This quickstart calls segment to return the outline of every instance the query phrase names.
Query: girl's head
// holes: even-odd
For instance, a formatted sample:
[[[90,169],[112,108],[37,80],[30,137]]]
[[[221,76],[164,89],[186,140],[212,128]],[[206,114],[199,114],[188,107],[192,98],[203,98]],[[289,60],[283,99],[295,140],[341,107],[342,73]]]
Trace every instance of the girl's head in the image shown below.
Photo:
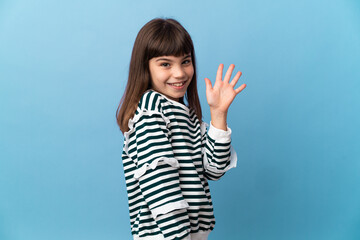
[[[156,18],[147,23],[142,27],[137,36],[134,44],[130,63],[128,80],[126,88],[116,113],[118,124],[122,132],[128,131],[128,121],[134,114],[141,97],[144,92],[149,89],[153,89],[165,95],[174,100],[184,103],[184,97],[185,95],[190,108],[194,109],[199,121],[202,119],[201,108],[197,92],[196,72],[196,68],[194,47],[190,36],[181,24],[173,19],[166,19]],[[185,85],[182,87],[177,87],[172,84],[180,83]]]

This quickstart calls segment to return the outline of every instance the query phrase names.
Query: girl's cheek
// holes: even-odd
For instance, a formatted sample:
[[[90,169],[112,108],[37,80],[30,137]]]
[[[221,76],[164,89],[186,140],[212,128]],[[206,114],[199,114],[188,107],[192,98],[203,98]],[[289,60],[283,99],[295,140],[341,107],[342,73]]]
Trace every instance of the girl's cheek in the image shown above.
[[[168,75],[168,73],[163,71],[158,74],[160,75],[158,75],[160,79],[165,79]]]

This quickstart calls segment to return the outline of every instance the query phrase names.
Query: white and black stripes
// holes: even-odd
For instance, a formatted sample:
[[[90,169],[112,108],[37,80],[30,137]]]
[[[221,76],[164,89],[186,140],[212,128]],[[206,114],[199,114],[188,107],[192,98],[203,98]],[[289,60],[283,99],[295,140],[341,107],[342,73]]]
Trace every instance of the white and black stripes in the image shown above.
[[[202,126],[196,116],[195,112],[184,105],[169,99],[165,96],[153,90],[148,90],[141,98],[135,115],[129,122],[129,131],[124,134],[124,148],[122,156],[128,195],[131,230],[136,239],[146,239],[152,237],[152,239],[183,239],[192,234],[211,231],[215,224],[211,198],[207,180],[217,180],[229,169],[235,165],[236,161],[230,151],[230,138],[231,130],[225,131],[215,129],[211,124],[209,132]]]

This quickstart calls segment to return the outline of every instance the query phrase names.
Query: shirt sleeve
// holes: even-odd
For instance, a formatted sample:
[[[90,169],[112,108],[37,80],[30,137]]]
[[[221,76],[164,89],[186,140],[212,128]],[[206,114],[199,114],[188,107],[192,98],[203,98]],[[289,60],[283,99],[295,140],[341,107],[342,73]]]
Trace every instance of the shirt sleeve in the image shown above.
[[[201,126],[202,132],[202,150],[204,170],[204,176],[209,180],[218,180],[230,169],[236,167],[237,161],[237,156],[235,151],[231,145],[231,130],[228,126],[226,131],[219,129],[215,128],[210,121],[210,127],[208,131],[205,129],[209,126],[204,121]]]
[[[144,111],[134,126],[136,131],[134,131],[137,150],[137,168],[134,172],[134,178],[138,180],[140,189],[153,217],[160,229],[166,239],[182,239],[190,233],[190,221],[187,212],[188,204],[184,198],[180,187],[179,174],[179,164],[177,160],[174,156],[173,150],[168,135],[167,122],[163,114],[155,111]]]

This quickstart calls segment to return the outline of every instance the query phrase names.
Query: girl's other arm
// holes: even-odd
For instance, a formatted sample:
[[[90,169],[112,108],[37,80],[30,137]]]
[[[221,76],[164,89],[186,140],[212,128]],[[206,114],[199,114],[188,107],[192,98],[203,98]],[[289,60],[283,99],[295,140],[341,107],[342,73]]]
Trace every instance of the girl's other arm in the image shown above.
[[[230,83],[231,74],[235,67],[232,63],[225,75],[224,80],[222,80],[223,70],[224,65],[220,64],[218,68],[216,80],[213,88],[211,82],[208,78],[205,78],[206,86],[206,94],[208,103],[210,107],[211,117],[210,128],[208,132],[203,129],[203,152],[205,177],[211,180],[218,180],[229,169],[236,166],[237,158],[236,154],[231,145],[231,129],[227,127],[227,113],[230,106],[237,94],[241,92],[247,85],[243,84],[239,87],[235,89],[234,88],[242,73],[238,72]]]
[[[236,167],[237,162],[237,158],[236,153],[233,149],[231,145],[231,129],[227,127],[227,131],[215,128],[210,121],[210,127],[209,131],[206,131],[206,125],[207,125],[204,121],[202,124],[202,152],[203,158],[204,176],[209,180],[218,180],[231,168]]]

